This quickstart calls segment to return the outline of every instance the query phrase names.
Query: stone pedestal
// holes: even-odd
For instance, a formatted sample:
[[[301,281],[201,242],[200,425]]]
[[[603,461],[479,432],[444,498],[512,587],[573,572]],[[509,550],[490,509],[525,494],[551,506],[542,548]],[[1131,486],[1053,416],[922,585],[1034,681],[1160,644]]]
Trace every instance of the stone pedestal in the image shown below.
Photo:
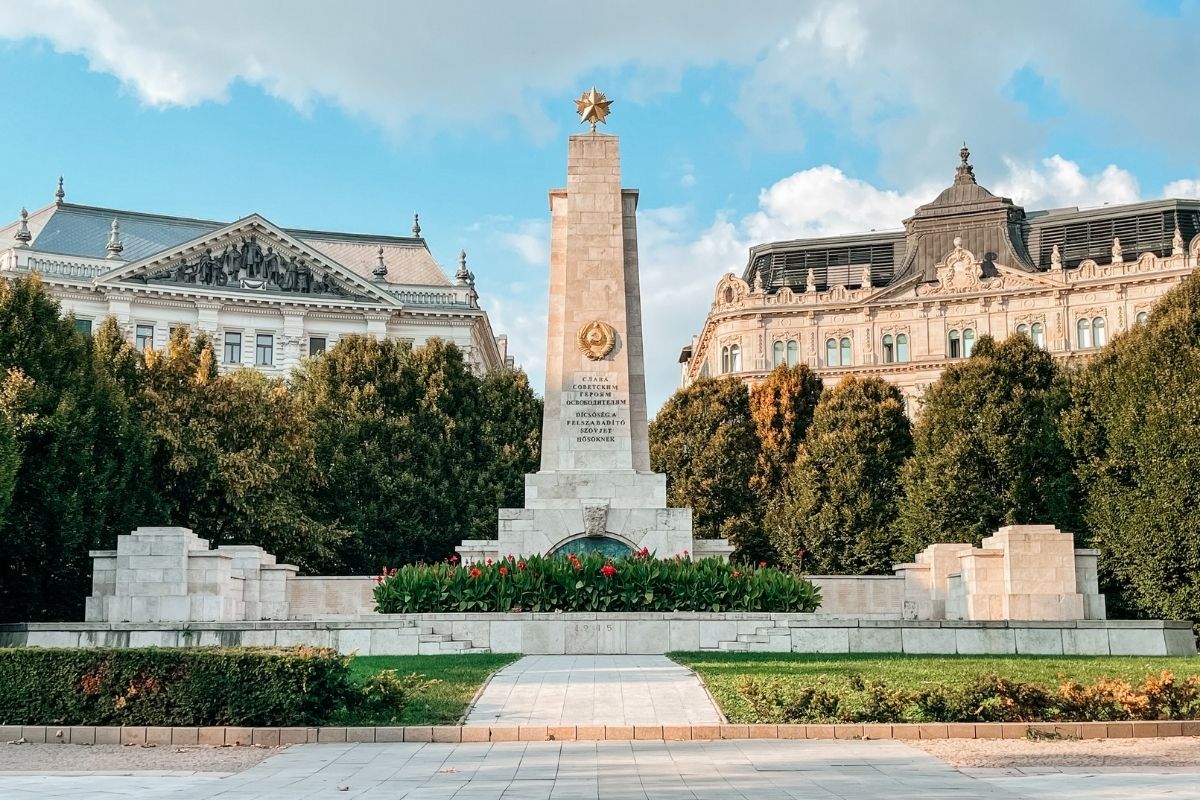
[[[567,188],[549,193],[552,221],[546,379],[541,470],[525,478],[525,509],[500,509],[498,539],[466,541],[457,549],[465,562],[514,555],[546,554],[565,549],[599,549],[612,553],[647,548],[663,558],[694,550],[690,509],[667,508],[665,476],[650,471],[636,227],[637,191],[621,189],[619,144],[615,136],[592,133],[569,138]],[[722,542],[706,550],[710,554],[727,556],[731,548]]]

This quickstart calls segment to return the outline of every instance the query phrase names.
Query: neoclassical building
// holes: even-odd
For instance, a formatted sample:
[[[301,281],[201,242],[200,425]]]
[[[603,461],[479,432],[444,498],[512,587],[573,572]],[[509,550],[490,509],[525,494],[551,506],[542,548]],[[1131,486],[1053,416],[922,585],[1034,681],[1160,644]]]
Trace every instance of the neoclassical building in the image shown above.
[[[509,364],[506,337],[494,335],[487,313],[479,305],[474,278],[462,253],[453,281],[432,257],[415,216],[411,236],[371,235],[281,228],[256,213],[230,223],[79,205],[66,202],[61,180],[53,203],[0,228],[0,275],[8,278],[36,272],[85,334],[111,314],[138,348],[164,348],[173,329],[183,325],[211,336],[223,369],[245,366],[284,376],[305,357],[325,351],[341,337],[354,334],[410,341],[417,346],[434,337],[459,345],[473,369],[480,373]]]
[[[1025,335],[1063,360],[1088,356],[1118,332],[1144,321],[1155,301],[1192,271],[1200,257],[1200,199],[1168,199],[1124,205],[1028,211],[978,185],[964,145],[953,184],[905,220],[903,230],[765,243],[752,248],[741,278],[730,272],[719,281],[713,303],[702,330],[680,354],[683,386],[700,377],[733,374],[753,384],[779,364],[807,364],[830,386],[847,374],[880,376],[901,387],[910,407],[946,366],[969,355],[979,336]]]

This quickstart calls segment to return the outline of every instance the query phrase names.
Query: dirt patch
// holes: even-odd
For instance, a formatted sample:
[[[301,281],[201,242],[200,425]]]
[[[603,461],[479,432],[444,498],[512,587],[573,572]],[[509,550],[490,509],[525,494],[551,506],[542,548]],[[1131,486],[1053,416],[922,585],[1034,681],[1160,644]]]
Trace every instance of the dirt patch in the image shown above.
[[[906,743],[925,751],[958,768],[1015,768],[1038,766],[1078,767],[1200,767],[1200,737],[1170,737],[1137,739],[1034,740],[1018,739],[992,740],[969,740],[951,739],[910,741]]]
[[[283,748],[256,747],[250,746],[224,747],[171,745],[147,746],[47,744],[20,744],[0,743],[0,772],[34,772],[117,771],[121,772],[152,771],[209,772],[234,773],[251,767],[270,755],[281,752]]]

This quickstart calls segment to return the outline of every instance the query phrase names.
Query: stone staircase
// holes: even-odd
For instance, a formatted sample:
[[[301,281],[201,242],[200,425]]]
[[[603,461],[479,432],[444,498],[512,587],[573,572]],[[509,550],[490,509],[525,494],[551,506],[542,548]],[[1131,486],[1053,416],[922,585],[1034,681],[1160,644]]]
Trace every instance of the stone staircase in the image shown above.
[[[452,634],[444,633],[436,633],[432,625],[418,625],[418,655],[462,654],[491,653],[490,647],[475,647],[472,641],[465,639],[455,639]]]
[[[769,625],[757,626],[754,633],[740,633],[736,635],[736,639],[731,641],[719,641],[715,650],[726,652],[791,652],[791,633],[790,628]]]

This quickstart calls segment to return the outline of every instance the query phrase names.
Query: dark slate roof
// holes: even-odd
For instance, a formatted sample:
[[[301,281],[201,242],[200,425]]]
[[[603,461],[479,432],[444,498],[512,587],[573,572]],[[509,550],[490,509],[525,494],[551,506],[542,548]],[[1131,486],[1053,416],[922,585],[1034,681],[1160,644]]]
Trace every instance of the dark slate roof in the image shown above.
[[[69,204],[64,203],[56,209],[31,245],[33,249],[43,252],[104,259],[112,221],[118,219],[123,246],[122,261],[137,261],[226,226],[219,222],[153,215]]]
[[[1169,256],[1176,227],[1186,243],[1200,232],[1200,200],[1170,199],[1080,210],[1073,208],[1029,212],[978,184],[964,144],[953,183],[904,222],[904,230],[766,243],[752,247],[743,278],[752,285],[759,275],[768,291],[786,286],[804,292],[810,268],[819,291],[841,284],[851,288],[861,286],[863,267],[869,265],[874,287],[916,278],[923,281],[936,280],[935,266],[953,249],[955,237],[962,237],[962,245],[984,261],[985,275],[994,263],[1031,272],[1049,268],[1051,249],[1057,244],[1068,269],[1089,258],[1108,263],[1114,237],[1119,237],[1127,258],[1149,251],[1161,256]]]
[[[36,212],[45,217],[41,227],[29,226],[36,232],[30,248],[40,252],[103,259],[107,254],[107,245],[113,220],[118,220],[123,248],[120,259],[125,262],[139,261],[227,226],[228,222],[205,220],[61,203]],[[283,230],[350,270],[370,280],[375,280],[373,273],[381,246],[388,271],[386,282],[391,284],[449,286],[452,282],[429,252],[426,242],[421,238],[292,229]],[[3,230],[16,229],[12,224]]]

